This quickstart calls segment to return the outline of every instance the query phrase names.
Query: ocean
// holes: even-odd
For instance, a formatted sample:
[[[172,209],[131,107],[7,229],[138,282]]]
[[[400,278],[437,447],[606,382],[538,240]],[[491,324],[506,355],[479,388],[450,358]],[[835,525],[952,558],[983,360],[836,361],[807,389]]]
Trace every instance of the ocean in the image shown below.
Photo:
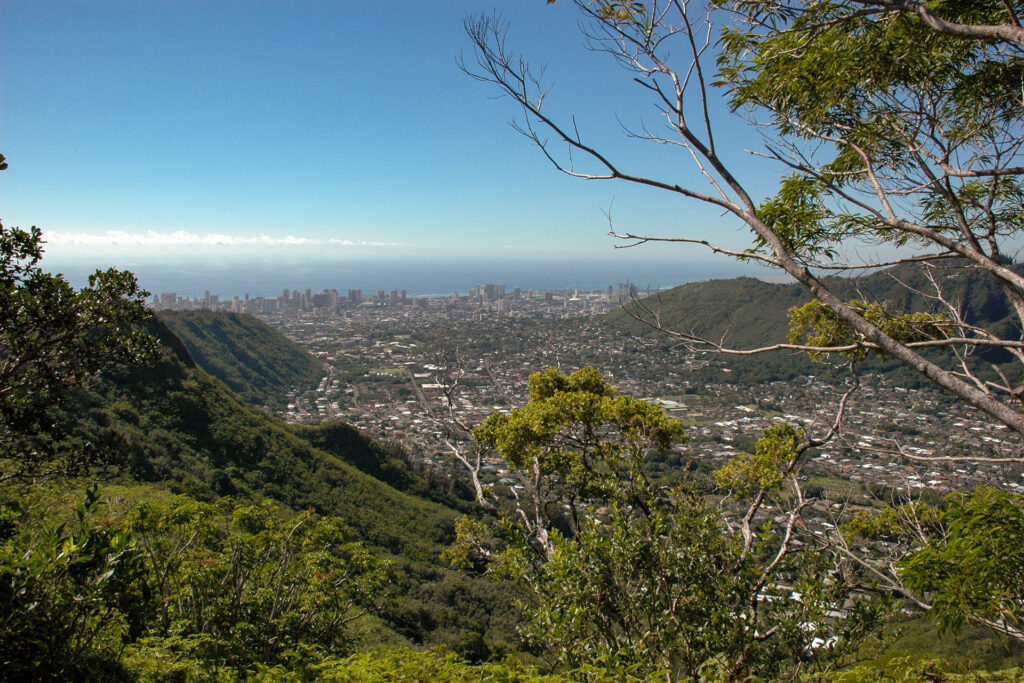
[[[602,289],[628,282],[640,289],[661,289],[689,282],[742,276],[761,277],[773,272],[755,266],[722,259],[687,261],[620,259],[411,259],[401,259],[237,261],[222,259],[203,259],[161,262],[150,259],[117,263],[117,267],[134,271],[143,289],[152,293],[173,292],[180,296],[203,296],[206,291],[220,296],[221,300],[245,296],[279,297],[284,289],[320,291],[333,288],[344,294],[349,289],[362,289],[366,295],[381,290],[405,290],[409,296],[447,296],[455,292],[464,295],[472,288],[489,283],[504,285],[507,292],[517,288],[523,290]],[[95,265],[66,261],[50,261],[43,259],[44,270],[62,273],[76,287],[84,286]]]

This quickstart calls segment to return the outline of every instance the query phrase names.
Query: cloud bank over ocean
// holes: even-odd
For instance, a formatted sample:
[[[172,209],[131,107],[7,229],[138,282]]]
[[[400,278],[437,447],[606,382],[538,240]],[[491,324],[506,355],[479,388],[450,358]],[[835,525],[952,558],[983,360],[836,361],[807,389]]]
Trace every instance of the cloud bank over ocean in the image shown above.
[[[111,231],[99,233],[48,231],[44,236],[47,244],[53,247],[185,247],[190,246],[233,247],[323,246],[327,245],[382,248],[391,247],[409,247],[413,245],[394,242],[329,238],[314,238],[291,235],[279,236],[258,235],[254,236],[244,236],[219,233],[196,234],[185,230],[170,232],[161,232],[150,230],[143,232]]]

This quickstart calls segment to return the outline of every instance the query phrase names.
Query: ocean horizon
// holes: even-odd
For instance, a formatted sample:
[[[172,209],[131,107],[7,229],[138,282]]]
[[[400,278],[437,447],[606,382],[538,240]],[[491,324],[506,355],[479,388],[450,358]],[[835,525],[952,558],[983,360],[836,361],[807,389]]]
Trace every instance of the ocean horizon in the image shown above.
[[[405,290],[410,297],[464,295],[471,289],[489,283],[504,285],[507,290],[561,290],[566,289],[597,290],[628,282],[643,290],[663,289],[690,282],[743,276],[764,277],[775,272],[754,265],[725,260],[688,261],[620,259],[490,258],[451,259],[269,260],[237,262],[222,260],[178,260],[161,263],[148,258],[101,264],[43,258],[42,267],[48,271],[61,273],[76,287],[85,286],[91,273],[100,268],[115,267],[132,271],[137,276],[141,288],[153,294],[172,292],[180,296],[201,297],[208,291],[224,300],[236,297],[278,297],[285,289],[318,291],[335,289],[344,294],[349,289],[362,289],[365,295],[381,290]]]

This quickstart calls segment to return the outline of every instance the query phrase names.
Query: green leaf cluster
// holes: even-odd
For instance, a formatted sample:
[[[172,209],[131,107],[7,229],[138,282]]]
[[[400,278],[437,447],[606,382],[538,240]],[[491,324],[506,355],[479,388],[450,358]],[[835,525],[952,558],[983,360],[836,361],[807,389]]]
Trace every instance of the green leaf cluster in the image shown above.
[[[718,85],[726,89],[732,108],[765,117],[782,142],[801,162],[801,173],[784,180],[778,194],[765,202],[758,214],[783,240],[795,256],[833,256],[836,243],[851,237],[900,245],[925,242],[868,209],[882,193],[915,220],[980,250],[974,236],[963,238],[964,225],[974,235],[1007,236],[1021,230],[1021,186],[1016,174],[938,182],[921,172],[921,162],[949,163],[967,170],[992,165],[1004,149],[1013,149],[1021,121],[1019,94],[1024,62],[1019,46],[992,40],[970,40],[937,31],[912,12],[882,7],[867,12],[862,3],[843,0],[807,3],[796,0],[731,0],[719,3],[743,19],[727,24],[720,36]],[[950,1],[928,3],[929,10],[950,21],[973,25],[1017,23],[1006,3],[990,0],[968,2]],[[850,191],[867,193],[868,200],[852,201]],[[809,149],[807,142],[822,143],[820,148]]]
[[[352,531],[337,518],[323,517],[307,511],[291,517],[273,506],[239,504],[227,498],[210,505],[182,498],[166,506],[140,505],[129,517],[127,526],[145,552],[152,585],[159,600],[158,622],[151,631],[162,636],[174,636],[204,659],[239,667],[287,662],[345,650],[352,642],[346,625],[383,600],[387,583],[386,566],[352,538]]]
[[[87,489],[84,501],[75,506],[72,520],[39,524],[22,524],[23,512],[7,508],[19,522],[17,530],[0,545],[0,657],[6,678],[17,680],[103,677],[105,663],[116,658],[124,642],[142,636],[154,600],[142,552],[132,535],[122,528],[109,527],[97,522],[97,514],[103,504],[97,488]]]
[[[847,304],[867,321],[898,342],[908,343],[942,339],[952,336],[956,330],[956,324],[944,314],[920,312],[893,314],[883,302],[875,301],[868,302],[854,299]],[[816,347],[838,347],[862,344],[867,340],[846,323],[832,310],[817,300],[812,300],[805,305],[789,309],[790,327],[788,336],[790,344],[803,344]],[[867,357],[869,347],[860,347],[839,352],[842,356],[859,361]],[[812,359],[820,360],[828,351],[808,351]],[[873,349],[881,359],[887,355],[880,349]]]
[[[852,519],[842,526],[843,533],[852,539],[863,539],[877,541],[903,542],[916,540],[938,533],[941,529],[941,513],[939,509],[924,502],[913,501],[894,506],[884,508],[880,511],[861,511]]]
[[[510,414],[495,413],[474,430],[474,438],[480,446],[494,450],[504,458],[512,469],[525,471],[528,476],[539,476],[547,486],[574,503],[597,500],[638,500],[646,486],[641,464],[649,451],[664,451],[684,437],[681,423],[668,417],[660,408],[624,395],[617,395],[598,371],[592,368],[584,368],[566,376],[551,368],[533,375],[529,379],[530,402]]]
[[[829,226],[826,219],[830,216],[823,201],[825,190],[819,182],[806,175],[794,174],[784,178],[777,194],[765,200],[757,210],[757,215],[783,242],[788,252],[810,257],[822,255],[830,258],[835,255],[835,246],[846,235],[834,226]],[[756,237],[754,250],[763,250],[768,244],[762,237]]]
[[[901,564],[902,576],[907,586],[930,597],[933,607],[931,612],[942,629],[958,629],[972,614],[1019,629],[1024,619],[1024,534],[1024,499],[1020,496],[988,488],[980,488],[966,495],[953,495],[948,498],[949,505],[939,516],[942,532]]]
[[[346,659],[326,661],[314,667],[317,681],[343,681],[347,683],[388,683],[392,681],[434,681],[441,683],[556,683],[574,679],[556,674],[542,674],[532,667],[526,666],[511,657],[499,662],[472,665],[451,652],[437,651],[418,652],[406,649],[386,650],[375,650],[356,654]],[[270,680],[288,680],[274,676]]]
[[[596,680],[669,676],[672,681],[701,677],[780,676],[798,663],[815,659],[809,649],[812,639],[829,631],[827,615],[848,598],[845,583],[829,578],[829,558],[821,553],[782,553],[776,562],[764,561],[778,552],[781,539],[768,528],[750,548],[739,534],[731,534],[720,512],[691,486],[657,487],[648,480],[642,467],[645,454],[667,446],[682,435],[679,425],[654,406],[616,394],[600,374],[587,368],[567,376],[549,369],[530,377],[530,403],[509,413],[495,413],[474,433],[480,445],[502,456],[510,468],[522,471],[522,490],[497,531],[469,519],[460,524],[458,541],[448,558],[465,568],[486,565],[489,574],[513,582],[526,620],[520,630],[527,642],[548,658],[573,672],[602,671]],[[731,465],[721,475],[722,481],[750,496],[764,487],[776,490],[804,435],[789,424],[767,429],[754,457]],[[862,635],[851,625],[840,637]],[[559,524],[559,514],[570,515],[569,524]]]
[[[211,666],[246,671],[260,665],[307,663],[350,650],[353,640],[350,623],[380,606],[388,594],[388,566],[352,539],[351,531],[339,519],[306,512],[295,515],[269,505],[243,505],[226,498],[210,505],[179,496],[167,504],[140,504],[125,512],[102,515],[103,502],[96,487],[86,491],[85,501],[74,508],[72,521],[48,522],[54,511],[23,510],[19,516],[21,529],[0,546],[0,652],[7,676],[15,678],[104,678],[102,666],[120,667],[124,649],[160,647]]]
[[[781,488],[786,472],[790,469],[798,454],[798,447],[804,435],[803,431],[787,423],[779,423],[764,430],[762,438],[757,441],[755,455],[741,455],[732,459],[714,473],[715,481],[719,486],[732,492],[740,499],[748,499],[754,497],[759,491],[776,492]]]

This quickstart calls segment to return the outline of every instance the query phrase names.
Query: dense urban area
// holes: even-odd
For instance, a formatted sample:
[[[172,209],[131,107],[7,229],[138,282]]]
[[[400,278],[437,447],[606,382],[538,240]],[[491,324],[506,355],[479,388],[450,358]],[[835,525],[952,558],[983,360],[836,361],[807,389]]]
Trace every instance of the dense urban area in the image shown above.
[[[663,466],[671,470],[695,463],[708,470],[740,451],[751,452],[763,429],[780,420],[800,425],[812,435],[822,434],[835,419],[840,399],[852,380],[841,372],[824,372],[824,378],[809,374],[793,379],[750,384],[736,380],[727,358],[678,349],[660,338],[638,338],[608,325],[603,316],[639,294],[626,283],[602,290],[523,291],[489,283],[460,296],[410,298],[395,289],[366,298],[361,290],[312,292],[286,289],[280,298],[246,297],[222,301],[215,295],[189,299],[166,293],[154,298],[154,308],[217,309],[251,313],[275,327],[325,362],[328,372],[314,391],[293,390],[282,418],[294,423],[311,424],[341,418],[379,439],[403,445],[410,454],[440,468],[455,467],[450,448],[463,448],[469,435],[453,424],[476,426],[494,411],[506,411],[526,403],[528,375],[551,366],[566,373],[584,366],[597,367],[619,391],[656,403],[687,425],[687,442],[677,445]],[[1007,455],[1001,436],[1003,429],[931,388],[896,387],[883,377],[867,373],[851,399],[839,437],[823,447],[804,471],[805,487],[827,492],[826,500],[877,496],[939,494],[986,484],[1024,492],[1019,467],[983,460]],[[496,459],[484,468],[491,482],[513,484]]]

